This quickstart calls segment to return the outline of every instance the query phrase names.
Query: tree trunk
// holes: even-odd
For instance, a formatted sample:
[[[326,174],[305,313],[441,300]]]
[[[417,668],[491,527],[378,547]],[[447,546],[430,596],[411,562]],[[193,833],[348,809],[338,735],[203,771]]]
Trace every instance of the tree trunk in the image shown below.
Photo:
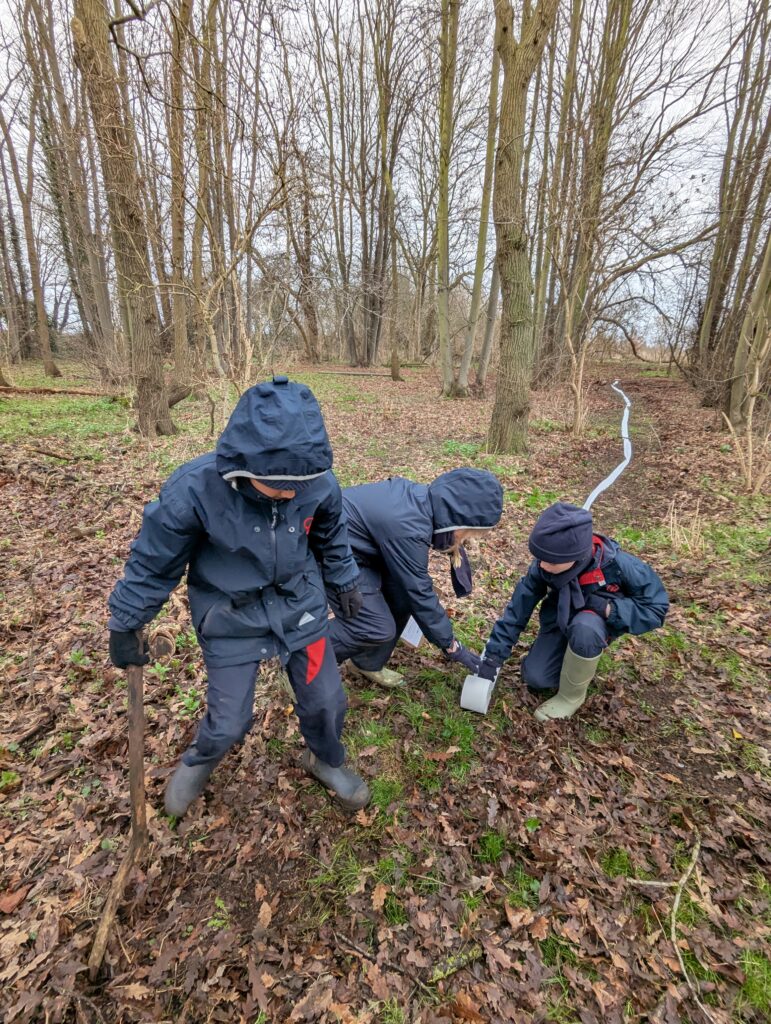
[[[479,367],[476,377],[476,385],[482,391],[485,386],[491,355],[495,323],[497,318],[498,306],[500,294],[500,282],[497,258],[496,258],[493,269],[486,313],[485,335],[480,356]]]
[[[171,11],[172,23],[172,41],[170,75],[169,141],[171,181],[171,260],[173,348],[175,375],[178,381],[182,382],[188,379],[190,370],[190,356],[187,332],[187,304],[184,283],[185,216],[185,173],[183,152],[185,120],[184,112],[184,79],[183,62],[190,26],[192,0],[179,0],[178,11]]]
[[[748,308],[743,321],[737,344],[733,365],[733,372],[727,412],[730,423],[738,432],[747,425],[747,402],[751,395],[750,381],[762,381],[768,365],[769,349],[769,336],[771,332],[771,228],[767,235],[763,259]]]
[[[36,139],[35,124],[35,117],[37,105],[37,96],[33,88],[28,136],[26,169],[27,175],[26,190],[23,184],[15,149],[5,118],[0,111],[0,129],[3,133],[19,200],[21,206],[29,270],[35,309],[35,326],[41,358],[43,362],[45,375],[58,378],[61,374],[53,359],[51,350],[50,335],[32,213],[32,202],[34,186],[34,173],[33,162]]]
[[[174,432],[164,385],[159,325],[152,278],[148,258],[148,236],[141,203],[141,185],[136,171],[134,129],[124,112],[109,43],[107,11],[102,0],[76,0],[71,24],[76,62],[81,72],[89,99],[102,169],[109,210],[118,288],[123,300],[133,379],[136,387],[136,407],[139,430],[147,437]]]
[[[442,390],[443,396],[451,396],[454,392],[453,356],[449,317],[449,175],[453,133],[453,107],[460,0],[442,0],[440,56],[439,141],[439,173],[437,223],[438,255],[438,317]]]
[[[498,94],[500,71],[500,58],[496,43],[494,47],[488,105],[487,136],[485,163],[474,276],[469,317],[462,359],[457,382],[457,393],[464,396],[468,393],[469,381],[469,372],[472,358],[481,302],[481,294],[486,261],[488,224],[489,220],[498,116]]]
[[[504,76],[493,202],[497,242],[497,258],[502,291],[501,357],[495,400],[487,441],[488,451],[509,453],[526,451],[530,386],[534,353],[533,336],[532,288],[526,219],[522,199],[522,182],[528,85],[536,69],[556,16],[557,0],[542,0],[523,18],[520,41],[516,40],[514,11],[509,0],[495,0],[497,35]]]

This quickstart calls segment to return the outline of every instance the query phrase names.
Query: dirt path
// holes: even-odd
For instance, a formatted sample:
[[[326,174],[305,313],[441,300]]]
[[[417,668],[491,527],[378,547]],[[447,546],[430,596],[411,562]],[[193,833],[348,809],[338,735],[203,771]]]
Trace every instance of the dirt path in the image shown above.
[[[410,683],[404,695],[368,691],[350,681],[349,750],[373,782],[375,804],[354,822],[341,816],[298,768],[299,735],[269,666],[251,735],[219,768],[208,794],[174,831],[157,811],[151,819],[152,855],[130,886],[99,984],[90,987],[84,968],[100,906],[126,843],[128,810],[124,680],[106,661],[105,601],[140,521],[141,508],[173,466],[207,448],[208,411],[188,400],[177,409],[183,434],[146,449],[116,412],[114,421],[16,438],[0,451],[0,483],[6,528],[2,549],[0,760],[0,1010],[7,1022],[292,1021],[399,1024],[407,1021],[702,1022],[716,1022],[765,1020],[771,1006],[768,643],[768,501],[741,497],[733,459],[715,420],[683,383],[622,368],[621,380],[633,400],[633,466],[595,507],[596,526],[657,566],[674,601],[667,627],[653,636],[623,639],[602,662],[599,684],[579,717],[561,725],[538,727],[512,658],[488,718],[469,716],[457,707],[461,672],[449,672],[426,646],[395,655]],[[481,454],[490,402],[439,402],[432,374],[408,370],[406,384],[302,371],[323,403],[343,484],[399,473],[423,480],[462,463],[497,472],[507,492],[502,527],[474,553],[476,590],[465,603],[452,599],[444,565],[437,560],[437,583],[464,640],[478,648],[527,562],[525,539],[537,511],[558,497],[579,501],[619,459],[619,402],[606,386],[618,368],[595,369],[588,436],[576,443],[560,428],[569,411],[562,392],[536,395],[530,459]],[[162,616],[177,634],[177,658],[148,672],[148,786],[151,805],[160,809],[163,785],[200,712],[205,678],[181,593]],[[673,946],[671,910],[682,883]]]

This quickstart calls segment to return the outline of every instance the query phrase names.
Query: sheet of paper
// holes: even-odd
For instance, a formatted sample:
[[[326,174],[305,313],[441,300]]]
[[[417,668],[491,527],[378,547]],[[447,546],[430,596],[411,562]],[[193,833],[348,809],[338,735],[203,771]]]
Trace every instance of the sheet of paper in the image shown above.
[[[408,644],[416,648],[419,646],[423,638],[422,632],[415,619],[411,616],[405,626],[400,638]]]

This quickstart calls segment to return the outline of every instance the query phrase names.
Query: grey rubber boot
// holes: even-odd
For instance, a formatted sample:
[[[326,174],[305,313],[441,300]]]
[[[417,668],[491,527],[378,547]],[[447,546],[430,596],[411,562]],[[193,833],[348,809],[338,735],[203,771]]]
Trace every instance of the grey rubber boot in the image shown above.
[[[376,671],[365,670],[358,667],[351,660],[351,667],[360,675],[367,680],[387,689],[394,689],[402,687],[405,685],[404,677],[399,673],[384,667],[380,670]]]
[[[365,781],[353,771],[343,766],[337,767],[332,767],[319,759],[307,748],[303,751],[301,762],[306,772],[318,780],[328,789],[333,791],[339,804],[347,811],[355,811],[366,807],[372,797]]]
[[[585,703],[588,687],[594,677],[600,657],[585,658],[578,655],[568,646],[562,664],[558,694],[540,706],[534,713],[536,720],[543,722],[555,719],[568,719]]]
[[[202,793],[213,770],[213,766],[208,764],[189,766],[180,761],[166,788],[164,799],[165,814],[179,818],[184,816],[192,802]]]

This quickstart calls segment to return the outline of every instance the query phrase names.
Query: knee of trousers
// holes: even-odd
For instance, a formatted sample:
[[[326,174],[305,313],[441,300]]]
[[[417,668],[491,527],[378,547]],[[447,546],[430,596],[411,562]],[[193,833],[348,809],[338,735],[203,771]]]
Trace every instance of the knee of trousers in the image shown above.
[[[300,719],[322,718],[327,714],[334,717],[345,713],[348,705],[347,697],[341,681],[340,686],[330,689],[314,686],[315,680],[310,685],[304,684],[296,690],[295,710]]]
[[[527,654],[520,663],[520,670],[522,679],[527,686],[536,689],[548,689],[556,687],[559,681],[560,667],[556,666],[550,671],[545,663],[533,663],[532,654]]]
[[[576,655],[586,658],[597,657],[607,646],[607,633],[605,625],[599,616],[593,612],[579,612],[574,618],[570,625],[568,632],[568,642],[570,647]]]
[[[253,719],[250,715],[247,719],[239,721],[208,722],[205,718],[195,740],[196,749],[202,756],[209,757],[222,755],[233,746],[241,742],[251,728]]]

